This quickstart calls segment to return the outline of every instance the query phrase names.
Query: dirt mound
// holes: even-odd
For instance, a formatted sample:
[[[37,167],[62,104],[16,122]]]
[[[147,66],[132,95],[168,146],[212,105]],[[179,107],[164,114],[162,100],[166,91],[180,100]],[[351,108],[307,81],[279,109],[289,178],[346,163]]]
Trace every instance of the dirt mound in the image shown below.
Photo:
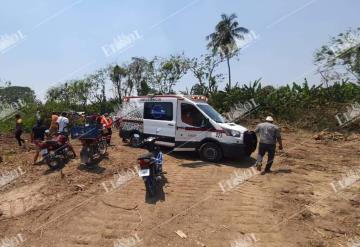
[[[321,132],[313,136],[313,139],[318,140],[326,140],[337,141],[341,141],[346,140],[345,136],[342,133],[336,132],[321,131]]]

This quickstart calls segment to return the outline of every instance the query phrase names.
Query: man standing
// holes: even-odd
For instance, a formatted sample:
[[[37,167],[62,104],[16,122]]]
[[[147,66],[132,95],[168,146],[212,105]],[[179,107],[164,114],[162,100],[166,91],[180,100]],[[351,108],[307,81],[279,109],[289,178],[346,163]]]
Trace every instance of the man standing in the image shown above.
[[[63,112],[60,117],[59,116],[57,120],[58,128],[58,132],[61,134],[66,136],[67,138],[68,136],[68,130],[69,132],[68,128],[69,120],[66,116],[67,116],[67,113],[65,112]]]
[[[59,116],[58,116],[56,112],[52,112],[51,121],[50,127],[49,130],[51,135],[53,135],[57,133],[58,132],[58,128],[57,121]]]
[[[22,139],[21,136],[23,132],[23,125],[22,120],[20,114],[16,114],[15,116],[16,122],[15,133],[15,137],[18,142],[18,144],[21,148],[23,146],[21,145],[25,143],[25,140]]]
[[[101,117],[101,123],[103,126],[107,131],[106,137],[107,141],[107,144],[110,145],[112,132],[112,123],[113,123],[111,118],[110,118],[108,113],[106,113],[102,116]]]
[[[266,166],[264,172],[261,174],[270,173],[271,171],[271,167],[273,163],[275,155],[276,145],[277,140],[279,144],[279,149],[281,150],[283,149],[280,131],[279,127],[273,123],[273,119],[271,116],[267,116],[265,122],[257,125],[255,132],[259,134],[260,138],[259,146],[258,157],[256,164],[257,169],[261,172],[262,162],[263,158],[266,153],[268,153],[268,158]]]
[[[32,129],[31,138],[31,142],[35,144],[36,146],[36,153],[34,157],[34,163],[32,164],[36,164],[40,152],[40,148],[38,146],[39,142],[45,141],[44,140],[45,136],[45,132],[47,128],[44,125],[43,127],[43,123],[41,119],[38,119],[36,124]]]

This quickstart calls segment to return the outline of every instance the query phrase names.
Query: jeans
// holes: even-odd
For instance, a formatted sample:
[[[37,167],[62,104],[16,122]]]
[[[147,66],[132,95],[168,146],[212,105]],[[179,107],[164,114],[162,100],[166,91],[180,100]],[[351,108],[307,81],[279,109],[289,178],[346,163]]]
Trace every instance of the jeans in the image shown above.
[[[111,128],[107,128],[108,133],[106,135],[106,139],[108,144],[110,144],[111,140],[112,133],[112,129]]]
[[[259,144],[259,148],[258,155],[257,164],[262,163],[264,157],[267,152],[268,154],[268,158],[266,166],[265,171],[269,171],[270,170],[274,160],[276,147],[276,144],[269,144],[261,143]]]

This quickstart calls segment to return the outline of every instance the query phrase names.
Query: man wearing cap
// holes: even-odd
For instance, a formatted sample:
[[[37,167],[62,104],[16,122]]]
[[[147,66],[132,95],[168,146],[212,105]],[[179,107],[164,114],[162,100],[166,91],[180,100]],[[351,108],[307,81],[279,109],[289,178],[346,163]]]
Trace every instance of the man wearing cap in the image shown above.
[[[276,146],[276,142],[280,143],[279,144],[279,149],[281,150],[283,149],[281,136],[279,127],[273,123],[273,118],[269,115],[263,123],[258,124],[255,130],[256,133],[259,134],[260,139],[258,153],[258,158],[256,162],[256,166],[259,171],[261,171],[262,163],[263,158],[266,153],[268,153],[268,158],[266,166],[264,172],[261,174],[270,173],[271,169],[275,155]]]

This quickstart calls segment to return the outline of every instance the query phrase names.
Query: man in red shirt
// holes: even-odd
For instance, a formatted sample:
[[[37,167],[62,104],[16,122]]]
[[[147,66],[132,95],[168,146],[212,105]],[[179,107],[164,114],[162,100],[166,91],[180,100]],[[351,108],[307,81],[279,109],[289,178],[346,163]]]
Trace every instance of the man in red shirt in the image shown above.
[[[100,122],[103,126],[106,130],[107,128],[107,141],[108,145],[110,145],[112,132],[112,124],[113,122],[111,118],[108,113],[105,113],[101,118]]]

